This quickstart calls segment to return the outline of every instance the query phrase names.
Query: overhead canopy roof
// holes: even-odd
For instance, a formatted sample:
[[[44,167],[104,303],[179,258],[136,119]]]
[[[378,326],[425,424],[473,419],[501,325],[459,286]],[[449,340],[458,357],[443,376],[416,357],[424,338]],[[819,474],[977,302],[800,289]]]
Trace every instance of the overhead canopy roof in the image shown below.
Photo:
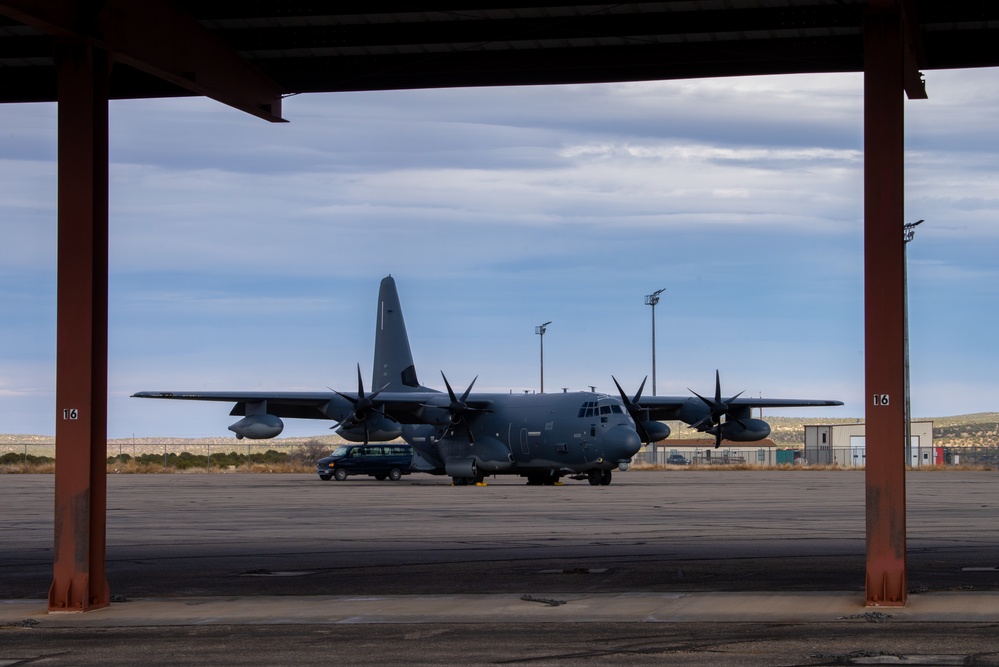
[[[861,71],[863,67],[862,22],[867,0],[723,0],[610,3],[590,2],[406,2],[283,0],[181,0],[177,3],[208,32],[272,79],[284,94],[416,88],[606,82],[762,74]],[[992,0],[915,0],[906,4],[909,24],[919,29],[909,37],[919,69],[999,66],[999,3]],[[11,19],[26,2],[0,0],[0,102],[53,101],[57,95],[52,33]],[[197,94],[166,79],[119,64],[111,73],[111,98],[132,98]],[[100,38],[101,25],[94,23],[80,30]],[[122,2],[105,2],[105,14]],[[37,0],[41,6],[63,3]]]

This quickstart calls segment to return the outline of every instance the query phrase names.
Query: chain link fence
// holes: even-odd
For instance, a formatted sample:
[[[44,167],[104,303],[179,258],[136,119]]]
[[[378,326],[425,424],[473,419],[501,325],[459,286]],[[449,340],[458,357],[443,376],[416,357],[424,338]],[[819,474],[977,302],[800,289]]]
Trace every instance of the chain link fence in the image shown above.
[[[114,443],[108,447],[109,471],[129,472],[138,466],[157,467],[167,470],[218,472],[244,472],[262,466],[278,471],[283,467],[292,470],[312,470],[316,460],[329,454],[336,445],[318,441],[290,444],[253,441],[238,441],[230,443],[180,444],[142,444]],[[634,457],[632,463],[638,465],[712,465],[773,467],[814,465],[861,469],[866,465],[866,450],[861,447],[828,448],[806,451],[804,447],[724,447],[674,448],[659,445],[645,448]],[[944,446],[940,447],[912,448],[907,461],[911,468],[928,467],[964,466],[999,470],[999,446],[963,447]],[[57,453],[53,443],[14,443],[0,445],[0,472],[15,472],[52,466]]]
[[[633,459],[633,464],[662,465],[738,465],[768,467],[788,465],[815,465],[851,468],[864,468],[866,464],[866,449],[861,447],[823,448],[808,450],[804,448],[762,447],[731,447],[673,448],[660,446],[647,447]],[[920,448],[914,446],[907,455],[910,468],[929,467],[963,466],[999,469],[999,446],[965,447],[936,446]]]

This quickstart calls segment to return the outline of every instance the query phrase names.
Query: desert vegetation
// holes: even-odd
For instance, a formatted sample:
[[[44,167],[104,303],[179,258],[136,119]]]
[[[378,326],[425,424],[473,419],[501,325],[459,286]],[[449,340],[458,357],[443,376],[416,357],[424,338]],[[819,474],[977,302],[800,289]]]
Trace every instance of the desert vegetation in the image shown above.
[[[231,439],[225,445],[194,441],[179,446],[175,443],[167,445],[145,442],[139,445],[129,440],[128,447],[116,448],[109,443],[107,462],[107,473],[251,472],[255,473],[314,472],[316,460],[329,454],[337,444],[317,438],[295,443],[282,443],[265,451],[253,451],[251,446],[242,451],[234,451]],[[52,456],[29,454],[27,446],[22,446],[20,452],[16,446],[5,445],[6,453],[0,455],[0,473],[53,473],[55,468],[55,460]],[[53,455],[54,446],[34,443],[29,446],[36,450],[46,445]]]

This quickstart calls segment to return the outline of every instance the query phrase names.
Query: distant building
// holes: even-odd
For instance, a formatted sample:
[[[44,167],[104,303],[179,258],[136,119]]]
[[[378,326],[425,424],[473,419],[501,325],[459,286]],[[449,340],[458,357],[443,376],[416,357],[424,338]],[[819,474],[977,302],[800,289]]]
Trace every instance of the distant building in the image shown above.
[[[804,457],[808,464],[826,465],[833,464],[850,467],[863,467],[866,463],[866,425],[862,423],[842,423],[825,425],[805,425],[805,448]],[[943,464],[943,448],[933,447],[933,421],[911,421],[911,450],[907,464],[912,467]]]

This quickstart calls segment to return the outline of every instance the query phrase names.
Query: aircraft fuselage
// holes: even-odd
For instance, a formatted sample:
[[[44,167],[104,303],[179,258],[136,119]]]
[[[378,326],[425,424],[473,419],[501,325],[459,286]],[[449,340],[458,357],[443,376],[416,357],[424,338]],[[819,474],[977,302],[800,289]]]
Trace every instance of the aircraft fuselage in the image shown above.
[[[475,477],[475,470],[482,474],[510,473],[528,475],[543,473],[562,475],[626,467],[642,444],[632,419],[619,399],[599,393],[575,392],[556,394],[476,394],[475,406],[483,406],[467,430],[460,424],[452,424],[447,408],[447,395],[426,401],[421,418],[438,426],[437,432],[404,436],[424,457],[437,465],[439,470],[455,477]]]

